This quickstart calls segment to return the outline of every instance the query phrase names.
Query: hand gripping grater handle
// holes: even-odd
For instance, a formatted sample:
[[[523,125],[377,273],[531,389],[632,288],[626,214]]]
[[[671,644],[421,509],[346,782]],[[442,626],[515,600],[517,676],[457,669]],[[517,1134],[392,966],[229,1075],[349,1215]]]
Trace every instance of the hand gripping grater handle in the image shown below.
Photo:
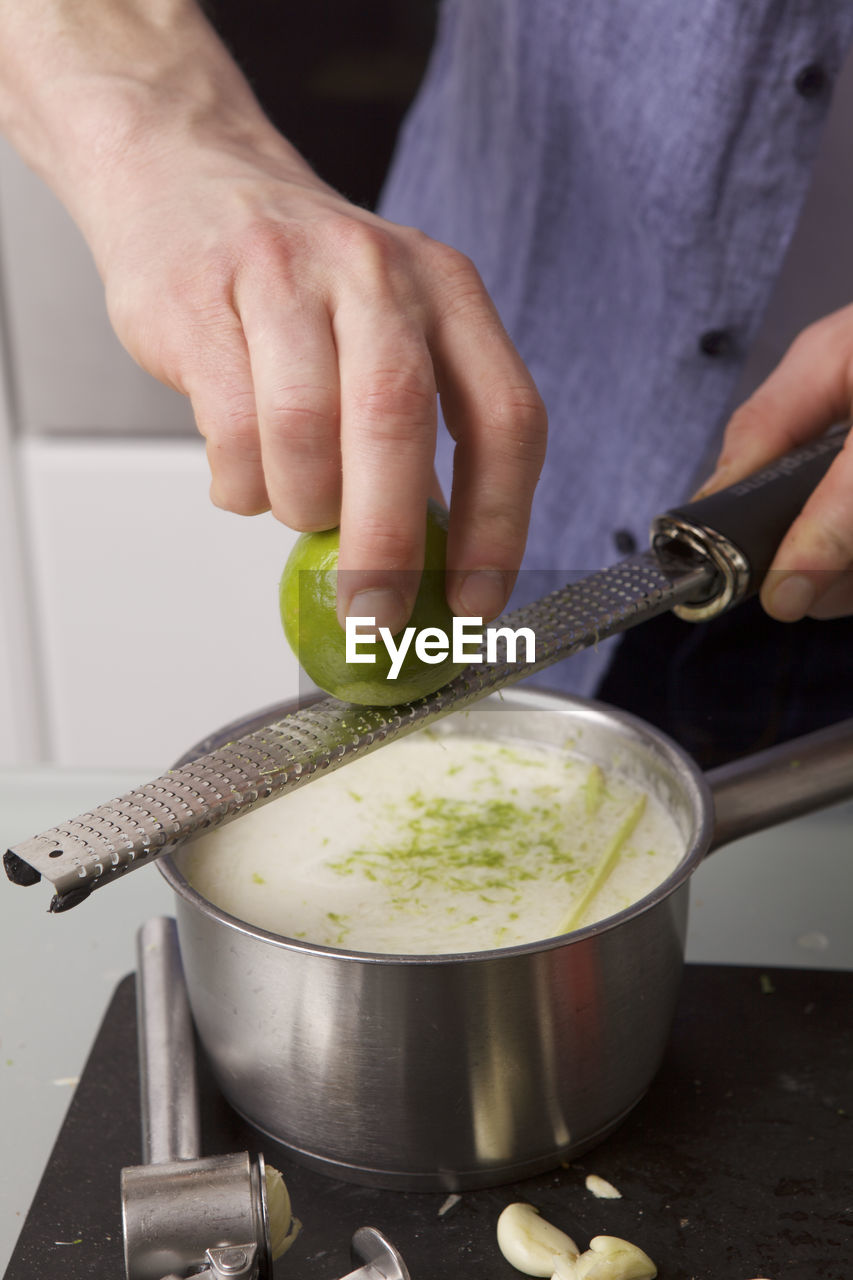
[[[673,608],[692,619],[710,618],[754,592],[761,575],[752,569],[753,553],[767,561],[763,514],[772,507],[777,543],[844,444],[845,433],[833,433],[791,454],[729,490],[658,518],[653,525],[653,551],[638,553],[509,614],[494,625],[511,632],[530,627],[536,639],[534,660],[513,660],[508,637],[497,634],[497,659],[473,663],[440,690],[419,701],[392,707],[361,707],[326,698],[283,718],[261,726],[212,751],[182,764],[150,783],[15,846],[3,858],[8,877],[19,885],[35,884],[43,875],[55,888],[50,911],[63,911],[81,902],[93,890],[174,849],[192,836],[224,823],[315,778],[608,637]],[[709,503],[713,503],[714,526],[710,525]]]
[[[652,526],[652,546],[664,556],[668,547],[691,548],[701,557],[709,557],[718,569],[717,587],[710,600],[689,602],[675,606],[676,615],[693,622],[713,617],[757,591],[787,530],[844,445],[848,434],[848,424],[844,424],[727,488],[656,517]]]

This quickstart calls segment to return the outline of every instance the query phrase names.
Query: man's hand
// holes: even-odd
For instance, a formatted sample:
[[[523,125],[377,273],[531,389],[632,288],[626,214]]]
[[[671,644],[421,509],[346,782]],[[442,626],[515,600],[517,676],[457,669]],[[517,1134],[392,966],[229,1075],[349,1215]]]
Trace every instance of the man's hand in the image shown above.
[[[451,605],[457,613],[492,618],[505,604],[524,545],[530,503],[543,458],[546,423],[538,395],[469,261],[411,229],[396,227],[349,205],[305,171],[242,150],[237,156],[216,145],[195,146],[156,160],[140,180],[142,199],[123,204],[118,234],[113,206],[95,236],[111,316],[119,337],[143,367],[190,398],[208,450],[214,503],[245,515],[267,510],[293,529],[314,530],[341,525],[341,613],[373,616],[396,633],[408,619],[423,561],[426,500],[432,488],[437,392],[457,443],[448,554]]]
[[[772,374],[734,414],[727,427],[716,471],[701,491],[703,495],[734,483],[787,451],[822,434],[830,426],[853,417],[853,306],[840,310],[808,327],[799,335]],[[761,601],[768,613],[781,621],[795,621],[805,616],[824,619],[853,614],[853,432],[845,446],[792,525],[779,548],[761,590]]]
[[[124,345],[147,371],[189,397],[208,449],[214,503],[245,515],[267,510],[295,530],[341,527],[341,612],[369,615],[395,632],[408,620],[422,563],[427,496],[433,492],[437,394],[456,445],[448,551],[448,597],[454,612],[490,619],[505,605],[523,552],[532,496],[545,453],[545,413],[535,386],[508,337],[470,261],[412,229],[395,226],[347,202],[321,181],[264,117],[240,72],[192,0],[34,0],[0,15],[0,116],[17,147],[54,187],[82,228],[103,278],[112,322]]]

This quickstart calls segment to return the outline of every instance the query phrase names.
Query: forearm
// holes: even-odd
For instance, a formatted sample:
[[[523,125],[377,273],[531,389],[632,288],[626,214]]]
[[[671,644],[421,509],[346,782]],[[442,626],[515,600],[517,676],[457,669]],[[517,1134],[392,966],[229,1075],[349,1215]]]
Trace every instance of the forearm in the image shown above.
[[[162,163],[179,162],[183,144],[230,146],[274,163],[278,171],[292,166],[292,178],[307,177],[311,171],[266,119],[247,82],[194,0],[26,0],[0,0],[0,128],[27,162],[50,184],[92,241],[101,201],[120,202],[127,184],[137,190],[149,165],[155,174]]]
[[[370,591],[378,624],[398,631],[408,618],[423,562],[424,514],[433,479],[437,390],[459,449],[451,499],[449,600],[456,613],[491,618],[504,608],[523,549],[532,496],[544,453],[545,415],[538,393],[503,328],[472,264],[451,249],[352,205],[321,181],[265,117],[243,76],[193,0],[0,0],[0,126],[31,166],[49,182],[81,227],[103,278],[109,314],[120,339],[144,369],[189,397],[208,448],[214,502],[244,515],[270,509],[280,521],[300,530],[341,527],[342,611],[357,592]]]

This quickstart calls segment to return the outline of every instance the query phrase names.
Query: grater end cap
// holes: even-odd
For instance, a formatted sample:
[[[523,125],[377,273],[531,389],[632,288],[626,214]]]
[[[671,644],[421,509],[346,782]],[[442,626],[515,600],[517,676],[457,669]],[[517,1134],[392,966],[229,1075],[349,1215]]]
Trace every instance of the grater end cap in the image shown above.
[[[39,883],[41,879],[41,874],[11,849],[4,854],[3,863],[8,879],[15,884],[26,887]]]

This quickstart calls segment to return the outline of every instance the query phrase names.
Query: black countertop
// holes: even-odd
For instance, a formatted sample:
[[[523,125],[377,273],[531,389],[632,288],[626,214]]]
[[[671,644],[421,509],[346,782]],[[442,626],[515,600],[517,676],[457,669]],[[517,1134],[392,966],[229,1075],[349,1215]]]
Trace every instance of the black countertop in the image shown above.
[[[620,1235],[640,1245],[655,1260],[662,1280],[850,1280],[853,1275],[853,1017],[853,972],[690,966],[686,968],[679,1007],[664,1063],[648,1095],[613,1136],[570,1166],[514,1185],[462,1194],[448,1209],[446,1193],[407,1193],[377,1190],[336,1181],[293,1164],[282,1150],[262,1140],[230,1111],[201,1067],[204,1154],[262,1149],[268,1161],[283,1171],[303,1230],[294,1247],[276,1266],[276,1280],[335,1280],[350,1270],[349,1239],[359,1225],[381,1228],[403,1254],[414,1280],[519,1280],[497,1249],[494,1226],[504,1205],[527,1199],[585,1248],[595,1234]],[[119,1170],[140,1161],[134,982],[130,974],[115,992],[6,1273],[6,1280],[100,1277],[116,1280],[123,1275]],[[621,1200],[597,1200],[583,1186],[589,1171],[610,1180],[623,1192]]]

